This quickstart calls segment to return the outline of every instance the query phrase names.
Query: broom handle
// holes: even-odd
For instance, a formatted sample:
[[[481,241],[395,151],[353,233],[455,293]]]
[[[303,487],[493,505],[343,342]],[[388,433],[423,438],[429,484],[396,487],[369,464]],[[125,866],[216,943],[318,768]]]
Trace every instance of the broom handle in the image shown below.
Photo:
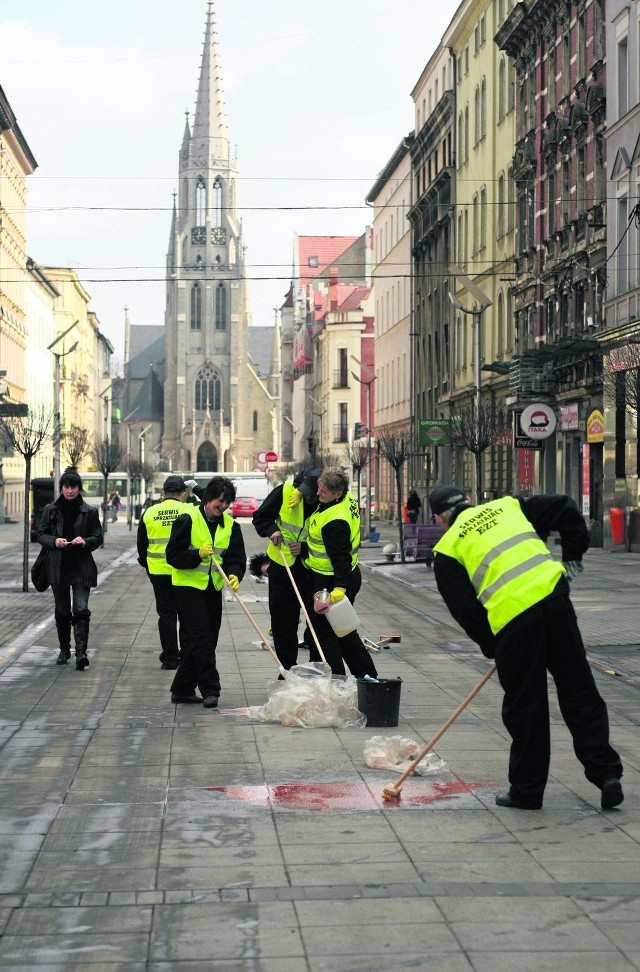
[[[309,629],[312,635],[322,662],[326,664],[326,659],[311,621],[305,605],[295,581],[281,546],[280,545],[279,549],[282,560],[288,574],[289,578],[305,617]]]
[[[494,673],[496,670],[495,662],[478,683],[460,704],[448,719],[442,727],[424,747],[412,761],[406,769],[393,785],[394,788],[398,788],[413,771],[418,764],[427,754],[470,702]]]
[[[236,591],[231,585],[228,577],[222,567],[221,563],[216,562],[217,569],[229,587],[250,622],[258,635],[264,647],[269,651],[279,668],[282,668],[281,663],[271,645],[262,633],[245,605]]]

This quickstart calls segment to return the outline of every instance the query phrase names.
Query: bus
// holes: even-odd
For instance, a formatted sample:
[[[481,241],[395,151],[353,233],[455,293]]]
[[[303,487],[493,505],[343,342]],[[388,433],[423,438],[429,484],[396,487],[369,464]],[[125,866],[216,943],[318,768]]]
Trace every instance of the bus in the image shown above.
[[[30,487],[31,500],[30,507],[30,540],[35,543],[40,518],[44,507],[56,498],[57,485],[52,477],[36,477],[31,480]],[[104,498],[104,477],[101,473],[91,472],[85,473],[79,473],[83,483],[83,496],[88,505],[100,508]],[[127,498],[127,472],[114,471],[107,479],[107,496],[115,489],[118,493],[123,504],[122,509],[126,509]]]

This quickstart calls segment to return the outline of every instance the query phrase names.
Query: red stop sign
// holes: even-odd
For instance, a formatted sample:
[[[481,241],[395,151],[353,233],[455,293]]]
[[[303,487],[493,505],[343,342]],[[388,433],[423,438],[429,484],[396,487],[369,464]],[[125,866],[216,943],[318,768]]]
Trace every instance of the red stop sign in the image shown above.
[[[270,462],[276,462],[278,459],[278,454],[272,451],[267,451],[265,455],[265,462],[269,463]]]

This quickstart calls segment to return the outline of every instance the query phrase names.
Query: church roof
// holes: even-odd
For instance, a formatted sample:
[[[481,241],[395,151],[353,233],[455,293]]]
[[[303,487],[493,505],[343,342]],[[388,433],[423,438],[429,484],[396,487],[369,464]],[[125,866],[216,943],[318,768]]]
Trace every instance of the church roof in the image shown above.
[[[129,360],[125,363],[127,367],[127,379],[145,379],[149,373],[151,364],[163,361],[165,356],[164,341],[165,328],[160,325],[132,325],[130,329],[129,348]]]
[[[247,328],[248,351],[252,361],[256,366],[256,370],[261,377],[268,377],[271,372],[271,357],[274,328],[273,326],[254,326]]]
[[[164,415],[164,397],[162,384],[153,370],[149,369],[140,389],[131,404],[131,412],[136,414],[136,421],[144,420],[162,422]]]
[[[358,236],[298,236],[298,282],[302,286],[307,284],[323,273],[331,263],[337,259],[341,254],[358,240]]]
[[[219,57],[213,0],[209,1],[202,59],[192,134],[193,141],[203,140],[206,144],[206,155],[213,155],[224,159],[228,154],[228,136],[222,79],[222,72]]]

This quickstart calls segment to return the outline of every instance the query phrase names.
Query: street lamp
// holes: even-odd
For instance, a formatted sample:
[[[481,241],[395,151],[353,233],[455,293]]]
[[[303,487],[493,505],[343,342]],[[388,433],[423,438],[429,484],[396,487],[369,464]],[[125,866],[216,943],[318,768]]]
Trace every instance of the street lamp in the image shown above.
[[[368,367],[353,355],[351,357],[363,370],[369,374],[369,379],[362,378],[352,371],[351,373],[355,380],[366,388],[367,412],[367,463],[368,467],[367,482],[367,497],[365,527],[367,538],[369,538],[371,533],[371,515],[372,495],[371,491],[372,469],[372,427],[373,421],[372,408],[371,387],[376,378]]]
[[[311,401],[320,411],[312,414],[320,420],[320,428],[319,445],[318,450],[320,463],[322,466],[323,444],[323,416],[327,413],[327,409],[323,408],[323,404],[319,402],[312,396],[309,397]],[[314,456],[314,463],[315,461],[315,454]]]
[[[57,352],[53,350],[56,344],[66,336],[79,322],[76,320],[47,347],[55,357],[55,389],[54,434],[54,483],[59,482],[60,474],[61,419],[60,402],[60,393],[61,389],[60,384],[60,359],[73,352],[77,347],[79,342],[75,341],[73,345],[66,351],[61,352]]]

